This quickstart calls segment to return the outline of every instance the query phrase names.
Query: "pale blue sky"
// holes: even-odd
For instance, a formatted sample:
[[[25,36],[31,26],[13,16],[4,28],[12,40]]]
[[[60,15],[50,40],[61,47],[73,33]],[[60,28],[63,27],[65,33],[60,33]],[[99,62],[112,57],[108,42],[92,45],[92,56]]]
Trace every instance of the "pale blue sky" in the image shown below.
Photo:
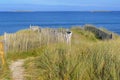
[[[21,10],[25,10],[40,11],[85,11],[100,10],[107,10],[116,11],[120,11],[120,0],[0,0],[0,11],[8,11]]]

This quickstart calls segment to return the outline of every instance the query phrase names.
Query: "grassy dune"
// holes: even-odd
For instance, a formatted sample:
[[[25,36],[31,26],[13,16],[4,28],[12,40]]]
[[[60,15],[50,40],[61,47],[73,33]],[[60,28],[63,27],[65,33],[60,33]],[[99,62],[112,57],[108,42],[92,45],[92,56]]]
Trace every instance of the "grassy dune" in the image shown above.
[[[50,45],[46,47],[45,48],[41,54],[37,57],[30,58],[25,62],[26,74],[26,80],[35,80],[33,79],[42,80],[119,80],[120,78],[120,54],[119,50],[120,44],[120,38],[118,37],[117,37],[112,40],[103,41],[96,39],[95,35],[93,33],[85,31],[80,28],[72,28],[73,33],[72,42],[71,46],[66,45],[64,44],[60,44]],[[39,54],[39,51],[38,52]]]
[[[33,47],[26,50],[18,51],[12,51],[7,54],[7,62],[8,64],[10,60],[13,60],[27,58],[24,65],[25,69],[25,79],[28,80],[120,80],[120,38],[118,35],[114,34],[113,35],[114,38],[111,40],[103,40],[103,41],[96,38],[94,34],[79,27],[73,27],[75,28],[71,28],[72,34],[73,32],[72,38],[71,45],[67,45],[66,43],[61,41],[57,42],[56,42],[53,40],[48,40],[48,38],[42,38],[45,44],[39,45],[41,46],[37,46],[35,45],[39,43],[35,43],[38,42],[35,38],[35,37],[32,39],[30,39],[33,45],[37,47]],[[26,35],[26,38],[29,39],[30,34],[28,36],[28,33],[31,33],[30,31],[21,31],[16,33],[18,34],[22,34]],[[9,72],[4,72],[0,73],[0,79],[2,78],[1,74],[7,75],[9,78]],[[32,32],[36,37],[37,33],[36,32]],[[23,44],[22,46],[27,46]],[[3,70],[6,71],[7,71],[7,69]],[[22,37],[21,40],[22,42],[25,38],[22,41]],[[45,43],[49,41],[49,43]]]

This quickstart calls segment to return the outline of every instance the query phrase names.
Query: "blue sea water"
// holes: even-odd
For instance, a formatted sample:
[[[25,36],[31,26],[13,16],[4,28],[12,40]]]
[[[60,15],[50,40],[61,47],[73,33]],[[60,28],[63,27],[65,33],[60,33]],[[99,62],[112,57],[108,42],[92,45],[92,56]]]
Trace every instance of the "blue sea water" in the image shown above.
[[[30,25],[37,25],[43,27],[59,28],[60,27],[69,28],[73,26],[77,26],[79,25],[81,26],[87,24],[92,24],[98,27],[102,27],[113,32],[115,32],[119,34],[120,34],[120,13],[119,11],[111,12],[64,12],[60,11],[62,12],[0,12],[0,35],[4,33],[5,32],[12,33],[17,31],[23,29],[29,28]]]

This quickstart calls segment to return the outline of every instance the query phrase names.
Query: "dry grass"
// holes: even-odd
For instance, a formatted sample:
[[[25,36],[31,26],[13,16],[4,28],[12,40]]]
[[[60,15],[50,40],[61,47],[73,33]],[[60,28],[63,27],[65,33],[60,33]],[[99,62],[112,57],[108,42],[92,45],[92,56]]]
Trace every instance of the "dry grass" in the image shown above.
[[[7,61],[12,60],[14,60],[22,58],[28,58],[25,63],[25,65],[24,65],[26,70],[25,75],[26,80],[120,80],[120,38],[118,35],[112,34],[114,35],[114,39],[110,40],[106,40],[102,41],[96,38],[94,34],[88,31],[86,31],[79,27],[75,27],[77,28],[71,28],[71,29],[73,33],[71,45],[69,45],[65,44],[62,38],[57,39],[50,33],[50,29],[42,30],[48,34],[42,34],[43,38],[38,37],[38,35],[42,35],[36,32],[26,31],[27,30],[21,31],[16,33],[17,37],[10,40],[14,40],[16,42],[12,42],[11,46],[9,51],[10,51],[7,55]],[[6,72],[2,72],[1,74],[8,75],[8,76],[10,75]],[[21,47],[14,47],[19,44],[21,45]],[[65,32],[61,29],[57,31],[61,31]],[[1,76],[0,74],[0,77],[2,80]],[[7,68],[6,70],[3,71],[7,71]]]
[[[48,45],[43,51],[41,55],[35,58],[30,58],[26,61],[25,65],[26,71],[26,80],[35,80],[33,79],[42,80],[119,80],[120,78],[120,54],[119,49],[120,45],[120,38],[118,37],[113,40],[101,41],[95,38],[95,35],[89,32],[87,32],[80,28],[72,28],[73,34],[72,42],[71,46],[66,45],[64,44]]]
[[[56,45],[47,47],[44,51],[40,56],[36,58],[28,59],[25,64],[26,70],[26,80],[35,80],[33,79],[42,80],[119,80],[120,78],[120,61],[119,56],[120,58],[120,53],[119,53],[115,51],[119,51],[119,45],[114,44],[114,42],[110,42],[108,44],[105,42],[100,42],[93,44],[87,43],[85,44],[73,45],[70,49],[63,44],[62,46]],[[112,43],[113,46],[111,46],[111,43]],[[115,47],[116,47],[116,49],[114,49]]]

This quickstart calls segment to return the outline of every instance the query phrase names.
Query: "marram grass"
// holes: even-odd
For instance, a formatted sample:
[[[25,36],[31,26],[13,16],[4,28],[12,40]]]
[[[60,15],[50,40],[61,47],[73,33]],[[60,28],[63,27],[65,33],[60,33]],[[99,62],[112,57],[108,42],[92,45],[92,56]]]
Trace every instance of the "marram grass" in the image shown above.
[[[17,51],[17,48],[14,49],[7,54],[7,60],[14,60],[23,58],[27,58],[24,65],[25,69],[25,79],[28,80],[120,80],[120,38],[118,35],[114,34],[113,35],[114,38],[111,40],[106,40],[102,41],[96,38],[94,34],[88,31],[86,31],[79,27],[75,28],[71,28],[73,34],[72,36],[71,45],[67,45],[66,43],[61,41],[56,43],[53,39],[51,41],[51,36],[47,36],[47,34],[45,34],[49,39],[45,37],[42,38],[42,42],[38,42],[39,39],[36,32],[22,31],[15,33],[19,35],[21,44],[23,47],[19,48],[22,49],[19,51],[19,49]],[[5,73],[7,72],[4,72],[0,73],[0,77],[1,79],[1,74],[8,75],[10,75]],[[28,43],[24,44],[26,41],[25,39],[29,40],[26,42],[31,42],[31,44]],[[26,45],[31,45],[30,48],[24,46],[28,46]],[[20,36],[24,34],[24,38]],[[31,33],[33,37],[31,38]],[[16,43],[14,44],[19,44],[17,43]],[[28,50],[23,50],[26,49]]]
[[[120,41],[119,37],[117,37],[112,40],[108,40],[102,41],[95,38],[95,35],[89,32],[83,30],[79,28],[79,29],[72,28],[73,32],[73,33],[71,46],[65,44],[61,44],[51,45],[47,46],[43,51],[43,53],[39,56],[34,58],[29,58],[25,63],[26,72],[25,74],[26,80],[35,80],[33,79],[42,80],[120,80]]]
[[[118,50],[118,47],[114,52],[114,50],[110,45],[109,43],[107,46],[107,44],[103,42],[104,43],[99,43],[102,45],[96,44],[92,45],[88,44],[84,49],[82,48],[78,48],[74,45],[70,48],[55,46],[51,47],[47,47],[41,55],[35,58],[31,58],[27,60],[25,64],[26,72],[26,80],[35,80],[33,79],[42,80],[119,80],[120,78],[120,61],[119,56],[120,58],[120,53],[116,53],[116,50]],[[82,46],[81,44],[80,46]]]

